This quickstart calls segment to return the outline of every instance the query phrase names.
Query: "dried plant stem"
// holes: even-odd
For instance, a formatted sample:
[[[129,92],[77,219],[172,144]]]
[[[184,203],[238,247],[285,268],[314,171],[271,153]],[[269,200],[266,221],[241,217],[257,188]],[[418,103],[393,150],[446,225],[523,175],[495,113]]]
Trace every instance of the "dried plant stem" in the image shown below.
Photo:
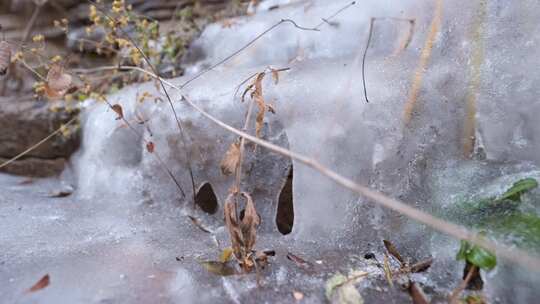
[[[439,31],[441,24],[443,8],[443,0],[437,0],[434,15],[430,26],[428,35],[420,55],[420,60],[414,75],[408,99],[404,107],[403,120],[406,126],[410,123],[413,111],[416,105],[422,82],[425,71],[430,58],[436,36]]]
[[[245,139],[243,136],[240,140],[239,156],[239,160],[235,172],[235,178],[234,193],[240,193],[241,175],[243,160],[244,153],[245,149]],[[247,111],[244,125],[242,130],[243,132],[247,132],[249,125],[253,107],[254,103],[254,99],[250,99],[248,106],[248,110]]]
[[[35,3],[35,7],[31,17],[26,26],[21,40],[22,43],[26,42],[30,35],[33,27],[37,18],[38,17],[42,7],[47,1],[46,0],[44,1],[34,1]]]
[[[473,265],[472,265],[469,270],[465,278],[453,291],[449,298],[449,303],[452,304],[458,304],[459,302],[459,297],[460,295],[467,286],[472,278],[473,274],[477,271],[477,266]]]
[[[315,27],[311,28],[301,26],[297,24],[294,20],[290,19],[282,19],[259,34],[252,39],[250,41],[234,52],[206,69],[197,74],[180,85],[179,87],[183,88],[189,84],[202,76],[207,73],[213,70],[217,67],[225,63],[242,52],[248,48],[261,38],[281,25],[287,23],[291,24],[297,29],[305,31],[320,31],[320,28],[338,15],[345,10],[354,5],[357,1],[353,1],[328,17],[323,19],[323,21]]]
[[[25,60],[16,60],[19,62],[27,69],[40,79],[42,81],[46,82],[46,78],[43,76],[33,68],[29,65],[27,64]]]
[[[369,103],[369,100],[367,94],[366,82],[365,71],[365,63],[372,36],[374,23],[375,22],[375,18],[371,18],[370,20],[370,24],[368,36],[365,49],[364,52],[362,62],[362,79],[363,83],[364,95],[366,103]]]
[[[397,212],[410,218],[411,219],[426,225],[433,229],[461,240],[466,240],[495,253],[496,255],[540,273],[540,258],[531,255],[525,251],[517,248],[511,248],[501,245],[482,237],[462,226],[451,223],[415,208],[410,205],[387,196],[377,191],[361,185],[347,178],[324,166],[316,160],[276,145],[246,133],[231,126],[216,118],[194,103],[183,94],[181,99],[205,117],[220,127],[246,139],[269,150],[284,156],[289,157],[315,170],[321,174],[329,178],[338,184],[386,208]],[[139,67],[121,67],[121,68],[137,70],[142,72],[154,78],[158,76]],[[164,84],[181,92],[181,88],[164,79],[161,79]]]
[[[466,113],[462,137],[463,153],[464,157],[468,159],[472,157],[473,152],[476,140],[475,136],[476,122],[476,102],[481,80],[481,68],[484,61],[483,36],[483,26],[486,14],[486,0],[481,0],[478,9],[479,14],[476,18],[476,23],[474,27],[471,39],[472,49],[470,76],[470,81],[467,94],[465,108]]]
[[[387,19],[404,22],[408,22],[410,25],[408,35],[399,48],[396,53],[403,49],[407,48],[412,38],[414,31],[415,19],[410,19],[391,17],[383,17],[373,18],[373,16],[370,20],[370,24],[368,34],[368,36],[365,49],[364,50],[362,61],[362,79],[363,83],[364,95],[366,103],[370,103],[367,94],[366,82],[365,71],[365,64],[368,51],[371,41],[375,23],[374,21]]]
[[[166,89],[161,77],[155,78],[158,80],[162,89],[163,90],[171,109],[178,127],[181,139],[186,155],[186,161],[189,173],[192,186],[192,194],[193,204],[195,204],[196,189],[192,166],[191,155],[190,149],[188,148],[187,141],[187,136],[177,113],[174,107],[171,97]],[[141,55],[147,64],[152,70],[156,76],[159,76],[159,72],[151,62],[149,58],[139,46],[134,39],[129,36],[122,28],[118,28],[125,38],[129,40],[132,45]],[[103,9],[99,8],[98,4],[91,0],[86,0],[92,4],[109,20],[114,22],[114,19],[107,14]]]
[[[180,184],[173,174],[162,159],[157,151],[152,151],[154,152],[151,152],[158,161],[163,169],[170,177],[176,185],[177,187],[180,191],[183,197],[185,197],[186,196],[184,191]],[[146,145],[150,144],[150,140],[149,142],[142,134],[137,131],[127,119],[122,115],[119,115],[120,119],[125,123],[136,136],[144,141],[145,145]],[[108,101],[106,97],[103,96],[103,99],[110,108],[114,111],[113,105]]]
[[[40,146],[41,145],[58,134],[61,133],[64,128],[70,125],[75,122],[78,118],[78,116],[74,116],[74,117],[50,134],[38,142],[16,156],[12,158],[1,164],[0,165],[0,169],[10,164],[19,159]]]

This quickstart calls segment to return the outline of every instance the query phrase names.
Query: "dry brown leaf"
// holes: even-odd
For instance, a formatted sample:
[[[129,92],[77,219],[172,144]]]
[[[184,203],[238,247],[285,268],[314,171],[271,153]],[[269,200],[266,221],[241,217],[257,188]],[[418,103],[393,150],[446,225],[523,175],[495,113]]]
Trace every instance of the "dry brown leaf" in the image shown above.
[[[240,227],[243,235],[245,250],[247,253],[251,252],[255,244],[256,240],[256,230],[260,222],[259,216],[256,211],[254,203],[250,195],[242,191],[241,195],[246,199],[246,203],[244,211],[244,216],[240,224]]]
[[[237,217],[236,205],[234,201],[234,197],[235,195],[231,193],[227,198],[224,205],[224,209],[225,223],[230,236],[233,252],[235,256],[238,260],[242,260],[244,258],[244,254],[242,249],[244,244],[241,230],[238,223],[236,219]]]
[[[428,258],[427,260],[421,261],[410,266],[410,272],[413,273],[417,273],[427,271],[425,270],[429,269],[433,262],[433,260],[432,258]]]
[[[8,42],[4,41],[0,41],[0,75],[5,75],[7,72],[8,67],[11,62],[11,48]]]
[[[64,96],[69,89],[72,83],[72,76],[64,72],[64,68],[60,65],[55,64],[49,69],[46,80],[45,91],[49,98],[58,98]]]
[[[383,240],[384,245],[389,254],[391,255],[399,261],[402,266],[406,263],[405,262],[403,258],[402,258],[394,244],[387,240]]]
[[[111,108],[118,116],[116,119],[117,120],[123,119],[124,117],[123,110],[121,106],[122,105],[116,104],[114,105],[112,105]]]
[[[293,262],[300,268],[308,270],[312,268],[313,268],[313,264],[307,261],[300,257],[289,252],[286,257]]]
[[[31,287],[26,291],[29,292],[35,292],[45,288],[50,284],[50,279],[49,274],[46,274],[37,282]]]
[[[266,73],[259,73],[255,81],[255,89],[252,95],[257,105],[259,110],[256,117],[256,135],[259,139],[261,137],[261,133],[266,110],[266,105],[263,97],[262,82]]]
[[[149,153],[153,153],[155,149],[155,147],[154,143],[150,141],[150,143],[149,141],[146,145],[147,150]]]
[[[237,167],[240,160],[240,142],[238,141],[234,141],[230,146],[221,162],[220,166],[222,174],[227,175],[227,176],[233,174],[236,170]]]

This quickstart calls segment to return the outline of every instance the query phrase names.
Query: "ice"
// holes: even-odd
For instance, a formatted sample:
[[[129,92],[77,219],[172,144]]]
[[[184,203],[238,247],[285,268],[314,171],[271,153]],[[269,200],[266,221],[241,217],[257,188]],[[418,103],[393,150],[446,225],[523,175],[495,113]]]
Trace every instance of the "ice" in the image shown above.
[[[380,268],[362,256],[373,252],[380,262],[383,258],[382,238],[393,240],[408,260],[417,261],[430,256],[436,260],[428,272],[414,275],[434,301],[445,301],[447,295],[461,280],[463,264],[454,260],[460,242],[377,206],[346,190],[302,164],[248,144],[242,187],[252,195],[263,220],[256,248],[276,250],[277,255],[262,274],[263,286],[258,289],[254,275],[221,278],[206,271],[198,261],[215,259],[229,242],[221,208],[234,179],[221,174],[218,163],[236,136],[218,127],[181,101],[179,91],[169,91],[188,136],[185,147],[167,101],[137,101],[144,92],[161,97],[153,82],[123,89],[107,98],[110,103],[122,105],[125,116],[147,140],[154,142],[157,152],[177,179],[187,196],[183,196],[145,145],[105,104],[88,100],[83,119],[83,142],[70,170],[58,180],[45,180],[23,186],[14,177],[0,176],[7,193],[0,200],[0,297],[11,303],[149,303],[250,303],[293,302],[292,291],[302,291],[308,303],[324,303],[324,282],[337,272],[370,269],[374,274],[357,286],[367,302],[401,303],[410,299],[406,293],[389,287]],[[538,96],[537,79],[538,5],[534,0],[509,4],[499,0],[479,9],[479,1],[445,1],[442,23],[423,77],[410,124],[404,124],[403,111],[429,30],[435,3],[423,1],[371,1],[358,2],[333,19],[338,25],[321,24],[321,32],[300,30],[285,22],[230,61],[192,82],[182,93],[211,114],[237,128],[242,128],[247,105],[234,95],[237,86],[249,76],[270,67],[291,69],[281,73],[278,85],[268,75],[263,84],[264,99],[275,107],[276,114],[267,113],[262,138],[315,159],[342,175],[429,212],[443,217],[445,210],[464,197],[497,195],[518,178],[529,176],[539,178]],[[228,55],[280,20],[288,18],[302,26],[314,27],[349,1],[263,1],[254,16],[237,18],[230,28],[218,23],[208,26],[192,48],[197,61],[187,68],[188,75],[170,81],[177,85]],[[483,274],[488,299],[527,304],[540,295],[533,287],[539,283],[538,274],[500,259],[497,270]],[[293,175],[294,225],[290,234],[283,236],[276,226],[277,200],[292,165]],[[191,183],[186,163],[186,151],[191,157],[196,188],[209,181],[217,197],[219,209],[213,216],[193,207]],[[361,64],[371,17],[416,18],[411,44],[402,51],[398,46],[409,30],[407,21],[377,20],[366,62],[367,104],[363,94]],[[463,146],[467,99],[476,95],[477,112],[473,114],[477,146],[472,159],[464,159]],[[311,261],[322,260],[311,273],[301,269],[285,257],[290,251]],[[51,274],[51,286],[33,295],[23,292],[45,273]],[[77,187],[73,195],[64,199],[47,198],[47,194],[61,186],[60,182]],[[214,232],[213,236],[199,230],[186,215],[192,215]],[[471,81],[474,68],[480,69],[480,84],[475,88]],[[471,56],[479,47],[483,50],[479,68]],[[481,40],[472,34],[479,23],[483,27]],[[528,197],[527,206],[538,213],[534,199]],[[145,126],[134,122],[137,115],[149,120]],[[482,8],[486,15],[485,21],[477,21]],[[269,9],[278,3],[282,8]]]

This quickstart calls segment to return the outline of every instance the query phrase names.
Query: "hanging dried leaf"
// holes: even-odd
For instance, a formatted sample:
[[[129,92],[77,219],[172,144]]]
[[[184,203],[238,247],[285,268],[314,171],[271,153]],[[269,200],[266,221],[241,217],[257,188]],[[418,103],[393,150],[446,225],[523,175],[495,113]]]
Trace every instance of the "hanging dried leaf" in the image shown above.
[[[4,41],[0,41],[0,75],[5,75],[7,72],[8,67],[11,62],[11,48],[8,42]]]
[[[240,160],[240,142],[238,141],[234,141],[230,146],[221,162],[220,166],[222,174],[226,175],[230,175],[234,173],[237,167]]]
[[[35,292],[45,288],[50,284],[50,279],[49,274],[46,274],[37,282],[31,287],[26,291],[29,292]]]
[[[155,147],[154,143],[150,141],[150,143],[149,141],[146,145],[147,150],[149,153],[153,153],[155,149]]]
[[[46,80],[45,91],[49,98],[58,98],[64,96],[70,88],[72,81],[72,76],[64,72],[64,68],[62,66],[55,64],[49,69]]]
[[[122,106],[118,104],[115,104],[111,106],[111,109],[119,116],[115,119],[118,120],[122,119],[124,118]]]
[[[255,81],[255,89],[252,95],[258,107],[258,112],[256,118],[256,135],[259,139],[261,137],[261,133],[263,126],[264,119],[266,111],[266,105],[265,101],[263,97],[262,84],[263,78],[264,80],[265,73],[259,73]]]
[[[246,203],[244,211],[244,216],[240,225],[241,230],[243,235],[245,250],[247,252],[251,252],[255,244],[256,240],[256,230],[260,222],[259,216],[256,211],[254,203],[250,195],[242,191],[241,195],[246,199]]]
[[[233,252],[235,256],[238,260],[242,260],[244,256],[242,249],[244,244],[241,230],[237,221],[237,213],[236,206],[234,200],[234,194],[229,194],[225,202],[224,207],[224,211],[225,223],[230,236]]]
[[[404,265],[405,263],[404,259],[402,258],[394,244],[387,240],[383,240],[384,245],[389,254],[393,256],[397,260],[401,263],[400,264]]]

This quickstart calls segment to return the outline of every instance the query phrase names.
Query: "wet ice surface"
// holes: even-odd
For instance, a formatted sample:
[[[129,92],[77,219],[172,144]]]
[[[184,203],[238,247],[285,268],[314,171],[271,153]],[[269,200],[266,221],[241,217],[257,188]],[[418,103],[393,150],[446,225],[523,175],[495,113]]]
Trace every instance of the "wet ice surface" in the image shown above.
[[[83,148],[73,160],[74,172],[56,180],[39,181],[29,185],[19,185],[20,178],[0,175],[0,186],[5,190],[0,201],[0,297],[11,303],[127,303],[165,302],[232,303],[293,302],[292,291],[304,292],[306,303],[324,303],[324,282],[338,271],[362,270],[374,272],[356,286],[367,302],[398,303],[409,301],[409,296],[398,288],[391,289],[375,263],[363,257],[372,251],[380,262],[383,258],[382,239],[392,239],[403,255],[414,262],[430,256],[436,260],[428,272],[414,276],[432,300],[442,301],[461,278],[463,264],[454,260],[460,243],[355,196],[293,160],[294,225],[292,233],[282,237],[275,224],[278,194],[288,175],[291,160],[249,146],[243,181],[244,189],[252,194],[263,221],[256,247],[278,251],[269,268],[263,271],[263,286],[257,289],[255,274],[223,278],[206,272],[198,260],[215,260],[228,242],[221,209],[209,216],[191,204],[191,186],[185,163],[185,152],[168,104],[136,101],[144,91],[158,96],[154,84],[149,83],[109,96],[109,102],[122,104],[126,118],[133,121],[136,114],[150,119],[146,126],[134,124],[155,146],[188,195],[184,198],[143,144],[103,105],[90,105],[84,115]],[[220,119],[241,129],[246,106],[233,97],[236,86],[253,73],[262,71],[267,66],[292,68],[280,75],[280,84],[274,85],[269,75],[263,84],[265,100],[275,106],[277,115],[267,114],[263,135],[269,141],[315,158],[345,176],[432,213],[440,213],[460,199],[484,193],[499,194],[518,177],[538,176],[538,133],[533,119],[539,115],[535,72],[522,72],[539,64],[536,53],[523,50],[538,47],[537,21],[540,10],[535,0],[512,5],[492,1],[485,9],[484,63],[481,67],[481,82],[477,89],[476,135],[481,146],[472,160],[464,161],[461,145],[473,50],[478,47],[471,33],[478,22],[476,1],[447,1],[443,8],[443,17],[410,126],[403,127],[402,113],[420,53],[426,39],[434,6],[423,1],[365,1],[339,14],[337,27],[325,25],[320,32],[299,31],[286,23],[239,56],[191,84],[185,91],[189,98]],[[237,20],[230,29],[219,24],[208,27],[193,49],[203,50],[205,58],[188,69],[192,74],[222,58],[282,18],[292,18],[300,25],[313,26],[348,2],[335,1],[297,2],[290,5]],[[187,106],[176,101],[175,106],[189,133],[188,148],[192,156],[196,187],[206,181],[211,182],[221,207],[233,179],[220,174],[219,161],[235,137],[203,118]],[[484,275],[485,293],[491,301],[526,303],[538,298],[539,275],[500,260],[497,269]],[[409,28],[391,21],[377,23],[367,61],[366,72],[370,105],[363,100],[360,64],[371,16],[414,17],[417,25],[408,49],[395,52]],[[289,251],[305,258],[316,266],[310,271],[303,270],[284,257]],[[64,198],[47,198],[47,194],[62,187],[61,182],[76,186],[74,195]],[[51,286],[34,294],[24,292],[47,272],[51,277]],[[198,229],[186,215],[194,215],[215,232],[219,246],[211,235]],[[530,208],[539,213],[536,202],[528,202]],[[170,91],[174,100],[179,100],[179,93]],[[190,76],[172,81],[178,85]]]

